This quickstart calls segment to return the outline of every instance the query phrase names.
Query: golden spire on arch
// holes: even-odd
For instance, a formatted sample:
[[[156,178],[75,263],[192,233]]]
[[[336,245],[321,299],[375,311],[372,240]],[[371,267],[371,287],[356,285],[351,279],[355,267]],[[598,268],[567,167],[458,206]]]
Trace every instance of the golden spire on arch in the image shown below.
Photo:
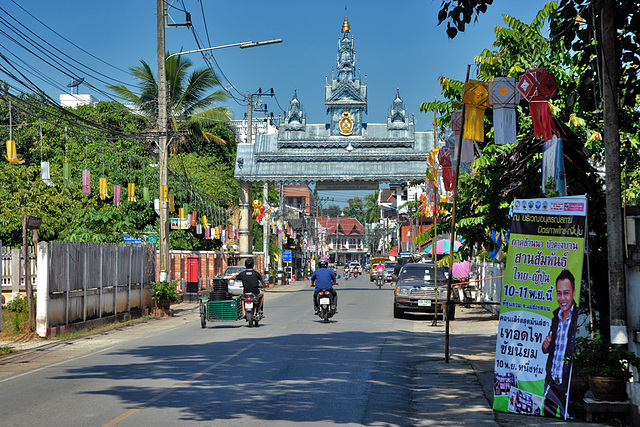
[[[343,23],[341,32],[344,33],[348,33],[352,30],[350,30],[350,26],[347,17],[347,11],[345,6],[345,17]]]

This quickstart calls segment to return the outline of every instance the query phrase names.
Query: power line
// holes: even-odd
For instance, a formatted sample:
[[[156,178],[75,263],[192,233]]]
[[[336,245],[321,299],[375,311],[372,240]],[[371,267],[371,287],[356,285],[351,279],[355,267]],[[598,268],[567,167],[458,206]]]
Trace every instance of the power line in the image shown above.
[[[130,75],[129,71],[121,69],[106,61],[105,61],[89,52],[63,36],[47,25],[21,6],[14,0],[11,0],[14,4],[30,16],[39,23],[56,35],[62,39],[78,49],[84,53],[90,56],[108,66],[124,73]]]

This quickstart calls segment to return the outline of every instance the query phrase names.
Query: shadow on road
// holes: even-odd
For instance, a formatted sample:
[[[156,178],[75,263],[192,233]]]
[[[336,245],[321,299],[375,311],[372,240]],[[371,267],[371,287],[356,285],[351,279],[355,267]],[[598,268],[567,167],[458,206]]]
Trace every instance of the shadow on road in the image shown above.
[[[130,351],[106,353],[115,358],[126,356],[131,363],[72,368],[57,378],[71,380],[104,379],[123,381],[118,385],[87,393],[118,397],[126,408],[176,408],[184,421],[238,421],[249,416],[255,420],[286,421],[300,423],[321,421],[339,423],[398,425],[413,425],[412,413],[428,413],[428,408],[412,407],[412,394],[425,393],[434,398],[444,390],[416,382],[432,364],[443,365],[444,336],[442,327],[425,333],[407,331],[376,333],[353,331],[337,332],[329,328],[319,328],[312,333],[267,337],[231,339],[237,331],[217,329],[219,341],[185,346],[168,344],[140,347]],[[480,335],[461,335],[452,340],[451,354],[481,352],[486,351],[488,337]],[[460,393],[468,393],[469,371],[456,373],[457,362],[447,365],[447,394],[456,394],[456,384],[462,385]],[[198,329],[199,333],[210,334],[212,330]]]

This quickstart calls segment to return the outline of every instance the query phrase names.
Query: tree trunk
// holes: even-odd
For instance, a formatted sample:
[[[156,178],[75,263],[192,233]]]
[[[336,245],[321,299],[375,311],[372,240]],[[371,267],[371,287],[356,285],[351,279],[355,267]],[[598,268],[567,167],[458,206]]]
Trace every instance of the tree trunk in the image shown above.
[[[601,50],[602,62],[603,103],[605,159],[607,231],[609,275],[609,297],[611,342],[615,344],[628,344],[626,329],[626,308],[624,262],[623,239],[623,227],[621,189],[620,146],[618,105],[616,39],[617,33],[615,24],[616,6],[616,0],[604,0],[602,4],[601,16],[602,36],[602,46]]]

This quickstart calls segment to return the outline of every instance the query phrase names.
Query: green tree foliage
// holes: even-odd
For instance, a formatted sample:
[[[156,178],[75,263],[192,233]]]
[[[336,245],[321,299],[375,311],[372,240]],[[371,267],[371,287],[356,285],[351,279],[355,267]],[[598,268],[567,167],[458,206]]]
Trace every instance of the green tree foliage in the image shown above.
[[[2,161],[0,168],[0,223],[0,238],[5,246],[22,246],[22,213],[32,214],[43,219],[39,233],[39,240],[52,240],[60,238],[59,232],[67,226],[84,207],[82,197],[76,197],[72,189],[59,185],[52,187],[47,186],[41,179],[40,167],[35,165],[14,165]],[[86,200],[87,206],[92,206],[94,201]]]
[[[6,246],[20,246],[22,242],[22,212],[42,217],[39,240],[55,240],[121,243],[123,234],[129,234],[139,237],[145,232],[157,232],[157,216],[152,203],[143,201],[143,188],[147,187],[151,200],[158,197],[158,181],[157,156],[155,142],[146,136],[147,121],[118,103],[106,102],[61,111],[44,105],[35,97],[30,95],[12,101],[11,117],[13,125],[12,137],[16,140],[19,157],[26,161],[22,166],[0,161],[0,238]],[[194,145],[195,152],[172,156],[170,166],[176,173],[169,176],[169,186],[178,206],[189,201],[201,213],[209,210],[210,224],[226,223],[226,210],[237,203],[237,184],[233,177],[233,160],[235,156],[235,141],[226,124],[219,124],[206,130],[229,141],[224,145],[202,143]],[[221,242],[214,240],[205,240],[195,234],[195,230],[187,230],[184,234],[191,233],[190,240],[174,230],[171,235],[171,246],[175,249],[213,249]],[[8,101],[0,98],[0,139],[9,139],[9,118]],[[51,180],[56,186],[48,186],[41,179],[40,161],[49,161]],[[91,175],[91,195],[82,194],[82,170],[89,170]],[[107,178],[109,198],[100,199],[98,185],[100,176]],[[113,191],[114,185],[121,185],[121,205],[114,208]],[[134,182],[137,201],[128,201],[127,185]],[[70,171],[70,180],[63,179],[63,166],[66,162]],[[74,121],[61,120],[65,115]]]
[[[366,210],[362,199],[356,196],[356,197],[347,200],[348,205],[343,210],[345,217],[356,218],[360,223],[365,224],[366,222]]]
[[[365,195],[364,200],[365,215],[364,218],[365,223],[377,223],[380,219],[380,208],[378,204],[379,190],[374,191],[376,192]]]
[[[498,75],[518,76],[528,68],[541,67],[551,70],[559,84],[557,97],[550,103],[553,114],[557,117],[556,126],[564,126],[567,136],[563,137],[566,174],[569,194],[587,194],[589,202],[589,236],[590,260],[592,265],[607,265],[606,218],[602,208],[605,204],[604,185],[593,166],[601,163],[604,157],[602,90],[598,80],[602,62],[601,51],[595,47],[595,40],[600,38],[599,20],[600,2],[586,1],[562,1],[558,8],[555,2],[549,2],[529,26],[512,17],[505,16],[506,28],[496,27],[496,49],[483,51],[475,60],[479,67],[478,77],[486,81]],[[458,230],[472,242],[483,234],[478,231],[503,230],[508,226],[507,210],[513,197],[541,197],[540,182],[541,143],[532,137],[526,102],[517,107],[519,144],[497,148],[481,143],[483,157],[473,164],[474,174],[460,176],[459,195]],[[637,94],[637,62],[637,36],[630,34],[639,31],[639,5],[632,1],[619,8],[618,37],[623,47],[616,53],[624,67],[631,67],[631,71],[619,73],[618,81],[622,98],[627,94],[634,100],[620,106],[627,118],[622,137],[627,165],[637,165],[638,147]],[[594,284],[592,297],[603,318],[608,318],[607,297],[607,268],[591,269],[591,277]],[[442,79],[444,93],[459,101],[460,83]],[[630,183],[626,191],[627,196],[635,197],[637,184]],[[551,38],[547,40],[540,31],[548,23],[551,29]],[[625,177],[631,177],[638,173],[627,166]],[[471,10],[480,2],[472,1],[463,3]],[[485,237],[484,247],[491,248],[492,243]],[[424,103],[425,110],[437,106]],[[491,117],[487,115],[486,123],[491,125]],[[624,52],[636,52],[635,57]],[[586,19],[590,25],[582,25]]]
[[[323,208],[319,210],[319,215],[322,216],[327,216],[331,218],[334,218],[340,215],[343,211],[340,207],[340,206],[334,204],[330,204],[327,208]]]
[[[438,25],[447,20],[447,27],[446,32],[449,37],[453,38],[457,35],[458,31],[464,32],[467,24],[471,23],[472,19],[477,22],[479,14],[486,12],[487,6],[492,4],[494,0],[456,0],[448,1],[442,0],[441,9],[438,14]]]
[[[585,71],[567,89],[567,107],[584,120],[591,132],[585,137],[589,149],[597,162],[602,162],[604,157],[603,130],[603,91],[608,89],[602,86],[603,62],[602,36],[602,3],[591,0],[561,0],[558,6],[558,11],[550,27],[550,36],[553,50],[561,49],[579,53],[574,56],[575,65]],[[635,204],[640,203],[640,146],[639,142],[640,124],[640,83],[638,72],[640,60],[640,0],[616,2],[616,17],[615,21],[616,41],[615,52],[609,53],[616,56],[619,67],[613,71],[617,87],[613,88],[619,101],[618,105],[620,142],[621,174],[623,198],[626,203]]]

